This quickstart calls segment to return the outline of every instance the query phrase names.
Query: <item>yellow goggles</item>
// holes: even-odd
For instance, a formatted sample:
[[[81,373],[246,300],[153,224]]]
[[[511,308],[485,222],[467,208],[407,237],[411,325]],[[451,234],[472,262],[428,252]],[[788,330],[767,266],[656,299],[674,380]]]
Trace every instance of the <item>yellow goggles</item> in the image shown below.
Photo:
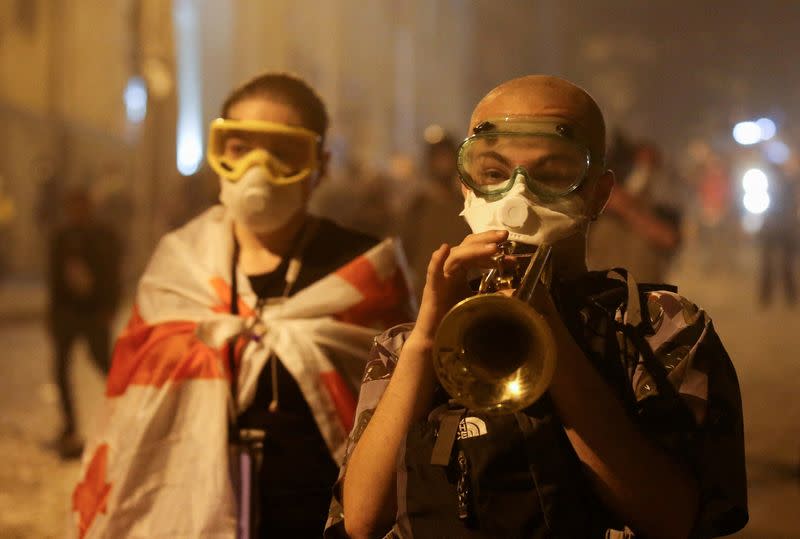
[[[207,159],[212,169],[224,179],[234,182],[238,181],[250,167],[257,165],[265,166],[269,171],[273,183],[283,185],[303,180],[318,168],[318,154],[321,137],[313,131],[303,128],[272,122],[249,120],[228,120],[219,118],[211,122],[208,140]]]

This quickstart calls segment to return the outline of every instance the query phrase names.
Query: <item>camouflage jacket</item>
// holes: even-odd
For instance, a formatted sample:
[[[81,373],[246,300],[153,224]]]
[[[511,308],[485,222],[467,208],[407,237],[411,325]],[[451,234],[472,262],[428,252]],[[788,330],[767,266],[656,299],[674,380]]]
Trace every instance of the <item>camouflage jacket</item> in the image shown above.
[[[571,332],[588,357],[624,402],[645,435],[684,464],[697,480],[700,491],[700,505],[693,536],[699,538],[730,534],[744,526],[748,518],[747,507],[741,396],[735,370],[706,312],[667,287],[640,287],[622,271],[588,273],[579,285],[561,286],[564,290],[590,289],[592,300],[568,303],[554,293],[554,298]],[[355,424],[350,436],[325,531],[325,537],[345,537],[340,491],[343,477],[347,472],[347,460],[368,424],[390,380],[404,343],[412,328],[411,323],[392,328],[376,338],[362,380]],[[621,525],[622,529],[606,529],[607,539],[635,538],[635,533]],[[402,526],[395,525],[386,537],[406,537]],[[642,327],[641,337],[652,353],[642,353],[643,342],[636,336],[635,327]],[[403,519],[404,501],[398,500],[398,523]],[[679,420],[680,412],[685,412],[686,421]],[[609,339],[613,339],[615,346],[609,347]]]

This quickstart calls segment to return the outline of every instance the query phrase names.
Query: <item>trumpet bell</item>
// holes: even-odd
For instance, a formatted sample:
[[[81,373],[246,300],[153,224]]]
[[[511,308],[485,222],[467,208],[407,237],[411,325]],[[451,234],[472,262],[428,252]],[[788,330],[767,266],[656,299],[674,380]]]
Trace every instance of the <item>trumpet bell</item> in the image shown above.
[[[442,321],[436,335],[433,353],[434,369],[441,384],[453,399],[472,410],[493,414],[511,413],[526,408],[539,399],[549,386],[555,369],[556,359],[554,338],[549,325],[542,316],[522,300],[497,293],[472,296],[462,301],[450,310]]]

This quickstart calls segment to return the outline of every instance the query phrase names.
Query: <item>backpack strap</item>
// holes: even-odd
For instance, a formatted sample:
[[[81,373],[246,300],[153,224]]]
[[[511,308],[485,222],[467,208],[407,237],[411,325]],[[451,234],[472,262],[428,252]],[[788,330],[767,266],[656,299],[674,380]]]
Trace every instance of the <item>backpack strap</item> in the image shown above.
[[[467,410],[459,405],[450,399],[448,403],[436,408],[429,416],[429,421],[438,415],[438,429],[436,433],[436,440],[431,455],[430,463],[435,466],[448,467],[452,459],[453,447],[456,441],[461,422]],[[468,521],[473,516],[471,511],[470,464],[464,452],[459,450],[456,459],[456,466],[458,470],[458,478],[456,487],[457,513],[459,520]]]
[[[659,394],[684,405],[678,407],[680,416],[676,418],[679,422],[690,422],[686,425],[694,424],[694,420],[690,409],[683,402],[676,388],[668,379],[668,373],[662,362],[658,360],[646,337],[655,333],[649,316],[642,314],[643,305],[645,309],[647,293],[659,290],[673,292],[677,292],[677,287],[669,285],[661,285],[651,284],[639,285],[631,274],[623,269],[615,269],[611,271],[617,273],[625,279],[627,290],[627,296],[623,307],[624,319],[621,325],[615,320],[624,337],[632,342],[640,356],[647,371],[652,377],[656,385]]]
[[[452,451],[457,435],[460,423],[466,412],[466,408],[450,408],[442,413],[440,417],[438,430],[435,442],[431,456],[431,464],[445,467],[449,465],[452,455]],[[451,406],[447,404],[443,406]]]
[[[578,538],[588,536],[586,526],[590,526],[596,515],[596,508],[592,508],[585,497],[585,488],[584,479],[579,468],[571,464],[579,461],[567,438],[559,419],[554,414],[550,397],[546,394],[541,400],[533,405],[540,413],[529,414],[524,411],[513,413],[524,441],[529,474],[533,481],[544,523],[549,532],[548,537]]]
[[[514,416],[517,422],[525,442],[525,452],[528,463],[528,471],[534,482],[539,497],[543,518],[548,529],[552,531],[554,527],[550,513],[547,509],[549,505],[547,497],[548,492],[543,492],[544,489],[539,485],[547,484],[548,477],[542,477],[543,472],[546,474],[550,469],[542,466],[541,462],[547,462],[547,460],[542,458],[541,451],[552,451],[558,448],[551,447],[541,448],[536,443],[534,434],[535,430],[532,421],[535,421],[529,416],[521,412],[515,412]]]

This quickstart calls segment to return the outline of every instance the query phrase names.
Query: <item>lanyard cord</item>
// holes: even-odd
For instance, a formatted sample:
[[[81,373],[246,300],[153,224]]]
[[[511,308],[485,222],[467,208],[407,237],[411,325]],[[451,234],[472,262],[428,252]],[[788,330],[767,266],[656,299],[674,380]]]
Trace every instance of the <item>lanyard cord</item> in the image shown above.
[[[231,404],[232,422],[238,422],[238,405],[237,401],[238,389],[238,376],[235,359],[237,342],[235,339],[229,342],[228,349],[228,365],[231,378],[230,382],[231,392]],[[239,315],[238,296],[237,265],[240,252],[240,245],[234,234],[234,246],[231,264],[231,283],[230,314]]]
[[[290,294],[302,268],[302,256],[307,245],[316,232],[319,225],[319,219],[310,215],[299,234],[299,240],[291,251],[291,257],[284,276],[285,284],[281,298],[287,298]],[[228,360],[231,376],[231,388],[233,421],[238,423],[238,374],[236,366],[236,344],[234,340],[228,347]],[[240,246],[234,232],[233,240],[234,246],[231,267],[231,286],[230,313],[236,315],[240,314],[238,302],[238,282],[237,275],[238,261],[240,254]],[[271,363],[271,375],[272,397],[269,407],[270,412],[278,411],[278,388],[277,357],[272,353],[268,359]],[[267,299],[263,297],[259,297],[254,308],[255,313],[253,326],[248,329],[252,330],[259,324]],[[253,333],[252,338],[258,340],[258,336]]]

